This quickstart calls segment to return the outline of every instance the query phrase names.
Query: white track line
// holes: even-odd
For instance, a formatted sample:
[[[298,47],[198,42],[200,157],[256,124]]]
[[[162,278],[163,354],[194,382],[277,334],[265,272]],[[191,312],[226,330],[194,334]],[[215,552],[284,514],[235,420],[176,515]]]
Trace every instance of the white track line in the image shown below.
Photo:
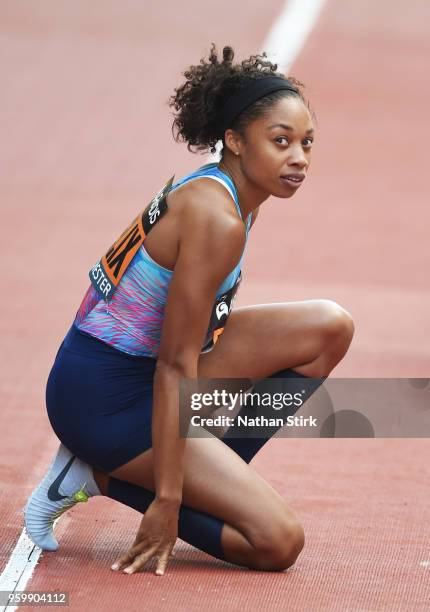
[[[262,47],[262,51],[266,51],[270,60],[279,64],[281,69],[285,65],[289,69],[298,56],[319,16],[325,0],[289,0],[285,4],[283,9],[264,42]]]
[[[284,5],[282,10],[271,29],[262,46],[261,52],[266,52],[269,59],[273,62],[278,64],[280,71],[289,70],[303,47],[310,33],[316,22],[326,0],[287,0]],[[222,144],[218,141],[215,153],[209,153],[207,157],[207,163],[213,163],[219,161]]]
[[[8,591],[12,592],[19,591],[24,591],[38,561],[40,555],[42,551],[31,542],[24,529],[20,536],[8,562],[0,577],[0,591]],[[0,612],[16,610],[16,606],[0,606]]]
[[[263,45],[262,51],[266,51],[271,60],[278,63],[281,67],[286,66],[290,68],[305,43],[308,36],[317,19],[325,0],[287,0],[282,11],[271,30]],[[42,551],[31,542],[23,530],[7,564],[0,577],[0,591],[23,591],[30,579]],[[0,612],[17,610],[12,606],[1,606]]]

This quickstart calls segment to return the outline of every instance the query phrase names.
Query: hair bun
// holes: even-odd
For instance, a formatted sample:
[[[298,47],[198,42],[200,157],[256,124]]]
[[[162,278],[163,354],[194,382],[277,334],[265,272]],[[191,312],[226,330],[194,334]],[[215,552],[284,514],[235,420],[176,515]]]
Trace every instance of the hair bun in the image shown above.
[[[233,63],[235,54],[231,45],[225,45],[222,50],[222,54],[217,52],[216,45],[212,43],[208,57],[200,59],[200,63],[192,65],[183,73],[185,80],[179,87],[175,88],[175,93],[169,98],[169,104],[175,111],[172,131],[175,139],[179,142],[186,142],[189,151],[205,151],[214,147],[218,141],[223,139],[225,131],[220,124],[220,111],[224,108],[227,101],[251,79],[269,76],[285,76],[276,72],[277,66],[262,55],[254,55],[238,63]],[[295,82],[291,77],[290,81]]]
[[[234,51],[232,47],[230,46],[225,46],[223,49],[223,64],[232,64],[232,62],[234,58]]]

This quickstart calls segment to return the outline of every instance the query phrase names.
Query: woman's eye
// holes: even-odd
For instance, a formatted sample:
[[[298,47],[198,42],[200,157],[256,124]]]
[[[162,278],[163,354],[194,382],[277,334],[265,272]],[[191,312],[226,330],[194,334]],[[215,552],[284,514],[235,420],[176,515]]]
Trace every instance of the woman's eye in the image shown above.
[[[287,137],[281,136],[283,137],[277,137],[275,140],[276,143],[285,146],[285,145],[289,146],[289,141]],[[302,145],[303,147],[308,148],[312,146],[313,142],[313,138],[306,138],[302,141]]]

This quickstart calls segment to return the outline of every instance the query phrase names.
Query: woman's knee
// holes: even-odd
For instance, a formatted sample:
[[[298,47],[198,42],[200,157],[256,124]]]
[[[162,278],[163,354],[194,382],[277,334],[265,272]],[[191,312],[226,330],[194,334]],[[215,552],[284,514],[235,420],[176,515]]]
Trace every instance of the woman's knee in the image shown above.
[[[284,520],[278,521],[275,526],[272,521],[269,528],[257,534],[252,538],[252,542],[255,552],[250,566],[254,569],[272,571],[281,571],[286,569],[294,564],[304,546],[305,539],[303,527],[297,522],[288,517]]]
[[[332,352],[341,353],[345,354],[352,340],[354,333],[354,322],[350,313],[336,302],[329,300],[320,300],[321,327],[327,349],[332,350]]]

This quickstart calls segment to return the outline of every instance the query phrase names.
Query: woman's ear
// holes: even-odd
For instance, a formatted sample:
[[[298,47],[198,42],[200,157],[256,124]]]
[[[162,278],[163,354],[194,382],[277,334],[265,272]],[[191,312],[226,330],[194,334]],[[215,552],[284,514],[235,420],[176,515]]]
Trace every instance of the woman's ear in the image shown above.
[[[240,153],[241,141],[240,137],[238,133],[231,129],[226,129],[224,136],[224,140],[226,148],[237,157]]]

